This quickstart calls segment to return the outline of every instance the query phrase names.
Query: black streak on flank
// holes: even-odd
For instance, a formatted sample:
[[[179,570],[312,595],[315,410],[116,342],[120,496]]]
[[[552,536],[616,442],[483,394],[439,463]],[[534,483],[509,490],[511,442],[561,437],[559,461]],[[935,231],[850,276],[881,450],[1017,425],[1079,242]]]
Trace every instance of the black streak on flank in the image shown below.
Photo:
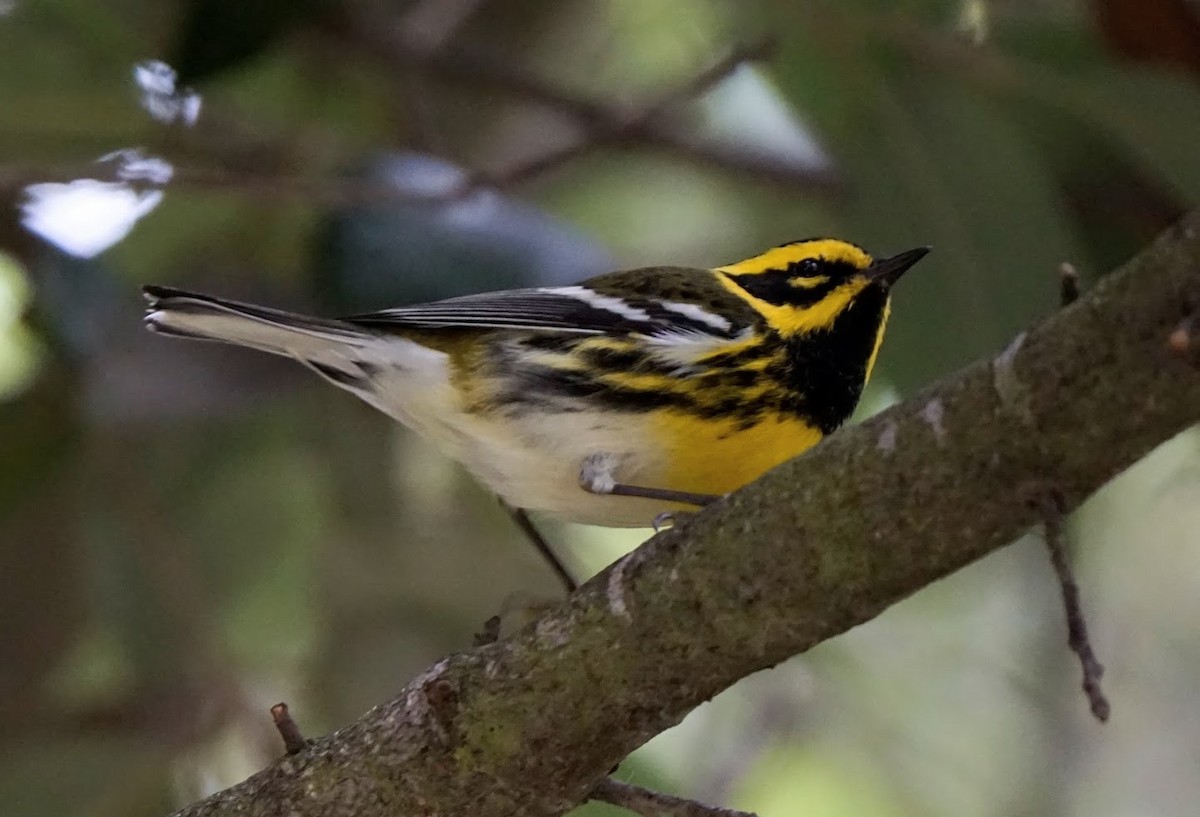
[[[635,347],[624,349],[615,349],[607,347],[585,348],[581,351],[582,358],[599,374],[608,372],[621,373],[657,374],[667,377],[677,366],[654,358],[645,352]]]

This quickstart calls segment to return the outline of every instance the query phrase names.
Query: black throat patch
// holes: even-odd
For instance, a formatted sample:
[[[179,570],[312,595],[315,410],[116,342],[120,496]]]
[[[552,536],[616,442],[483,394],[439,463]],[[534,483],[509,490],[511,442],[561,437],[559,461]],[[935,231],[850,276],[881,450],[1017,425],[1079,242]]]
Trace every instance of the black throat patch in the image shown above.
[[[811,422],[825,434],[831,433],[850,417],[858,403],[866,377],[868,363],[874,347],[887,302],[888,294],[878,286],[867,286],[835,320],[829,328],[787,339],[786,371],[775,373],[787,387],[791,397],[787,409]]]

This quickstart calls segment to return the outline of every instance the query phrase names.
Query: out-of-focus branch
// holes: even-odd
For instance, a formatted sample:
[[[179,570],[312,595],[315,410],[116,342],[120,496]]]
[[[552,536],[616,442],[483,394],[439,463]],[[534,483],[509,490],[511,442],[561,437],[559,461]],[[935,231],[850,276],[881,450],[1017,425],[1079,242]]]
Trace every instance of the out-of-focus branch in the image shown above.
[[[565,146],[553,149],[498,172],[468,174],[461,185],[429,195],[398,191],[393,184],[367,179],[298,175],[286,168],[225,167],[178,163],[170,184],[189,188],[234,190],[245,195],[272,199],[295,197],[335,206],[396,198],[442,201],[457,199],[480,187],[514,188],[604,146],[650,148],[674,153],[695,162],[785,184],[830,189],[838,183],[830,168],[810,168],[725,145],[706,144],[688,132],[671,127],[668,117],[676,108],[708,91],[746,62],[761,59],[771,48],[767,41],[736,49],[646,106],[624,110],[579,98],[504,62],[489,62],[467,52],[420,46],[400,28],[359,24],[339,30],[353,34],[353,41],[423,81],[431,72],[492,85],[548,106],[573,118],[582,130],[577,140]],[[112,168],[95,164],[38,167],[0,164],[0,190],[17,190],[31,183],[89,178],[116,181]]]
[[[686,101],[700,96],[720,82],[745,62],[759,58],[767,51],[769,45],[765,43],[735,50],[679,87],[665,94],[658,100],[638,110],[618,113],[585,103],[577,103],[564,95],[568,110],[581,110],[587,127],[579,140],[558,150],[548,152],[497,174],[479,175],[474,182],[502,188],[513,187],[563,165],[600,147],[608,145],[636,145],[641,144],[672,148],[688,154],[696,153],[712,164],[717,162],[716,156],[695,142],[688,142],[664,127],[664,117],[674,108]]]
[[[488,0],[421,0],[404,11],[400,25],[413,37],[423,43],[426,49],[435,50],[450,41],[453,37]]]
[[[687,131],[672,125],[668,113],[682,102],[701,96],[745,63],[763,59],[773,46],[766,40],[734,49],[726,56],[644,109],[629,110],[583,98],[507,61],[493,60],[468,50],[445,47],[430,48],[404,28],[367,17],[347,15],[335,29],[351,45],[405,72],[423,69],[443,78],[492,88],[540,105],[573,120],[585,134],[581,142],[530,162],[527,168],[514,168],[486,181],[503,185],[519,182],[571,159],[601,144],[666,151],[703,165],[727,169],[778,184],[828,191],[838,188],[839,180],[832,169],[765,157],[753,151],[703,142]]]
[[[1200,418],[1200,372],[1167,341],[1200,298],[1200,216],[1197,212],[1071,305],[1020,335],[996,358],[979,362],[857,427],[832,435],[810,451],[654,538],[512,637],[445,658],[364,717],[236,786],[180,812],[181,817],[268,815],[381,817],[396,814],[552,817],[582,801],[624,756],[734,682],[872,618],[894,602],[1011,541],[1043,518],[1027,496],[1032,484],[1055,491],[1065,514],[1123,469]]]
[[[589,798],[621,807],[644,817],[757,817],[752,813],[705,805],[698,802],[661,793],[610,778],[601,781],[592,792]]]

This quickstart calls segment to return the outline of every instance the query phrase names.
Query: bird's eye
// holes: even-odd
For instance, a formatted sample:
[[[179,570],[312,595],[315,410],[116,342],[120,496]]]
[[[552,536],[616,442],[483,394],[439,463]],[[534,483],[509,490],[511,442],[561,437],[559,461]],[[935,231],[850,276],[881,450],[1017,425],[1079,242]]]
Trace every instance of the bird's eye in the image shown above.
[[[797,266],[796,272],[801,276],[806,277],[816,277],[820,272],[820,265],[816,259],[809,258],[800,262]]]

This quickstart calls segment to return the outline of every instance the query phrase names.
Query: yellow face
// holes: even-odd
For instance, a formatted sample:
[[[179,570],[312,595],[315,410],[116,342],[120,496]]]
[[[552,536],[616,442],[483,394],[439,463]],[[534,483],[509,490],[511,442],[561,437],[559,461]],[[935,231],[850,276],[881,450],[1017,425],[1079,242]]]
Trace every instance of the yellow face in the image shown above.
[[[854,244],[834,239],[816,239],[790,243],[737,263],[717,268],[723,285],[740,296],[749,300],[775,330],[786,337],[827,328],[873,280],[867,275],[875,259]]]

